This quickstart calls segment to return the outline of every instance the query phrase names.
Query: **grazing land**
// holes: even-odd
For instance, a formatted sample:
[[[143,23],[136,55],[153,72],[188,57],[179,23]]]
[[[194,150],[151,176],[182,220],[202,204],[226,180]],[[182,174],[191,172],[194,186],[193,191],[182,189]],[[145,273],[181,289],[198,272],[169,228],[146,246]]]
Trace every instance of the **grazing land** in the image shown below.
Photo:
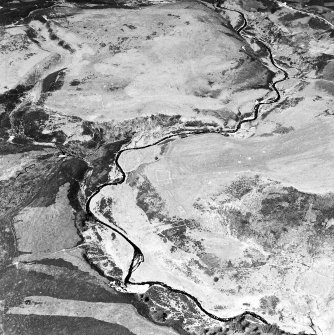
[[[159,281],[188,292],[197,297],[205,308],[217,315],[228,317],[250,309],[258,311],[268,319],[281,325],[283,329],[293,332],[302,327],[307,331],[309,322],[307,311],[314,314],[313,318],[317,323],[326,322],[331,318],[331,297],[334,287],[331,274],[334,264],[331,243],[333,237],[332,224],[334,218],[332,214],[333,188],[333,147],[332,126],[325,121],[318,132],[313,127],[313,134],[307,129],[283,135],[278,138],[264,137],[246,139],[230,139],[214,134],[191,137],[163,144],[163,155],[157,155],[151,148],[125,152],[118,162],[128,170],[126,184],[104,187],[97,196],[96,213],[103,220],[101,209],[106,210],[100,199],[114,199],[108,209],[116,224],[126,230],[128,237],[140,247],[146,259],[132,275],[133,282]],[[308,298],[311,294],[317,303],[313,308],[309,306]],[[327,124],[328,135],[324,132]]]
[[[334,331],[334,134],[333,130],[334,60],[334,5],[329,1],[224,0],[219,1],[153,0],[18,0],[0,1],[0,334],[63,334],[284,335],[298,334],[332,335]]]

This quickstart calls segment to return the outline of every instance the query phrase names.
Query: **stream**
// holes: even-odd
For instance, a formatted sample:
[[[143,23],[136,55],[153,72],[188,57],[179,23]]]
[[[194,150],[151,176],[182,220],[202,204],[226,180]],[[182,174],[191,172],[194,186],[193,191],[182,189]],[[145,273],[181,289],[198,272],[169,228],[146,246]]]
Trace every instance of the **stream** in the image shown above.
[[[115,164],[122,177],[116,179],[97,188],[93,194],[89,198],[86,203],[86,212],[94,217],[94,219],[102,225],[107,227],[123,237],[134,248],[134,253],[130,267],[124,281],[124,285],[136,285],[140,286],[147,285],[151,287],[155,285],[163,287],[173,292],[182,294],[188,297],[197,305],[200,310],[213,319],[224,322],[231,321],[241,316],[251,316],[256,319],[265,324],[269,323],[261,316],[251,311],[246,311],[241,314],[228,318],[219,317],[205,310],[196,297],[184,291],[173,288],[163,282],[151,281],[137,283],[131,282],[131,278],[132,274],[144,260],[144,256],[139,247],[128,238],[125,233],[97,219],[94,215],[91,209],[91,200],[105,187],[111,185],[118,185],[123,183],[126,179],[126,175],[119,163],[119,159],[123,152],[134,150],[139,150],[159,144],[170,138],[176,138],[182,135],[194,135],[206,133],[210,133],[212,131],[189,131],[176,134],[171,134],[153,143],[140,147],[123,149],[118,152],[115,159]],[[220,135],[226,135],[238,132],[244,123],[251,122],[258,118],[260,107],[264,105],[272,104],[278,102],[281,98],[280,94],[276,86],[287,79],[289,74],[276,63],[271,50],[262,40],[257,40],[262,44],[269,54],[269,58],[272,64],[278,71],[276,75],[279,73],[283,74],[282,78],[275,80],[269,85],[276,95],[277,96],[266,101],[259,101],[259,99],[253,108],[251,117],[240,120],[234,129],[228,129],[221,132]],[[248,26],[247,20],[245,16],[242,12],[224,7],[217,4],[214,6],[216,12],[223,10],[232,11],[238,13],[243,21],[240,27],[234,30],[242,37],[246,39],[242,31]]]

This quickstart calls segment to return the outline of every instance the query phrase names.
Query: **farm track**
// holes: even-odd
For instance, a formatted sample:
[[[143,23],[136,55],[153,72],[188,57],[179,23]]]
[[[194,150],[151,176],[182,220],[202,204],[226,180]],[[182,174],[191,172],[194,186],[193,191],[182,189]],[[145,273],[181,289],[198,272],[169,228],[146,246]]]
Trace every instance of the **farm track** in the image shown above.
[[[232,317],[227,318],[219,317],[205,310],[196,297],[190,294],[185,291],[176,289],[162,282],[154,281],[141,282],[137,283],[131,281],[132,274],[140,265],[144,260],[144,255],[138,246],[127,237],[124,233],[106,223],[101,221],[96,218],[90,208],[91,201],[104,187],[112,185],[120,185],[125,181],[126,175],[119,163],[119,159],[123,152],[134,150],[140,150],[157,145],[171,138],[175,138],[186,135],[195,135],[207,133],[218,133],[214,131],[185,131],[187,132],[174,133],[164,137],[156,142],[144,146],[133,148],[126,148],[119,151],[116,156],[115,160],[115,164],[121,176],[113,181],[99,186],[86,202],[86,212],[102,225],[121,235],[134,248],[134,253],[130,267],[124,281],[124,285],[135,285],[142,286],[146,285],[150,286],[159,286],[167,289],[175,293],[182,294],[188,297],[197,305],[200,310],[208,316],[216,320],[223,322],[233,321],[237,318],[245,316],[250,316],[265,324],[269,323],[261,316],[251,311],[247,311]],[[276,103],[281,99],[280,93],[276,86],[287,79],[289,74],[276,63],[271,50],[262,40],[258,40],[266,49],[269,55],[269,58],[273,66],[278,70],[277,74],[279,73],[284,74],[282,78],[273,81],[270,85],[272,90],[276,93],[276,97],[265,101],[257,101],[256,105],[253,108],[253,112],[251,117],[240,120],[236,127],[233,129],[229,129],[219,132],[222,135],[227,136],[230,134],[237,133],[243,124],[257,120],[261,106]],[[219,12],[222,10],[232,11],[238,13],[242,19],[242,24],[235,30],[242,38],[246,38],[242,33],[244,29],[249,25],[244,14],[240,11],[223,7],[219,3],[215,5],[215,11]]]

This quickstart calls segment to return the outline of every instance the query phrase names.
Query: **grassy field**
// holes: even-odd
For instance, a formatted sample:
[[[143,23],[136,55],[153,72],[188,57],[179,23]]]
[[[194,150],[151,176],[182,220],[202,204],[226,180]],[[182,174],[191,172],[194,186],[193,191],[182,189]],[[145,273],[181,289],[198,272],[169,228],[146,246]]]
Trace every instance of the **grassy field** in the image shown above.
[[[333,146],[332,125],[326,118],[302,129],[279,133],[274,136],[260,136],[246,139],[228,138],[214,134],[188,137],[162,144],[163,150],[150,148],[126,152],[120,161],[128,175],[126,184],[105,187],[96,198],[97,203],[112,197],[113,201],[108,213],[115,221],[142,250],[146,260],[133,274],[133,281],[162,281],[173,287],[187,291],[197,297],[206,309],[224,317],[238,314],[245,310],[254,310],[265,316],[272,322],[278,322],[286,331],[309,330],[306,316],[308,295],[314,296],[321,309],[311,309],[320,324],[330,317],[330,295],[334,288],[328,271],[321,265],[327,262],[328,269],[332,267],[330,244],[333,228],[325,222],[333,220],[328,199],[332,198],[333,186]],[[106,220],[100,209],[95,212],[102,220]],[[276,302],[270,305],[273,298]]]

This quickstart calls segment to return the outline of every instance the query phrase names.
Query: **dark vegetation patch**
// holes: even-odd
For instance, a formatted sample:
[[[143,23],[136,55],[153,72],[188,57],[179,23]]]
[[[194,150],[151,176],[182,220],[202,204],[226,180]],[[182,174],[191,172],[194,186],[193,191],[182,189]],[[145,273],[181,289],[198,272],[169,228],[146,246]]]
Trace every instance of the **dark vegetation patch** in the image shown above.
[[[94,259],[89,258],[92,256],[89,253],[90,246],[88,246],[82,256],[83,256],[83,259],[88,263],[92,270],[96,271],[100,276],[106,279],[110,282],[113,282],[117,287],[121,286],[122,282],[123,281],[121,281],[115,277],[114,277],[107,272],[106,269],[103,268],[102,264],[99,264],[99,262],[94,260]]]
[[[102,213],[104,217],[106,217],[110,223],[114,223],[117,227],[117,225],[112,215],[112,209],[113,199],[111,198],[103,197],[101,200],[99,205],[100,205],[99,209],[100,213]]]
[[[168,310],[164,310],[160,308],[156,308],[155,310],[151,312],[153,318],[156,322],[161,323],[165,323],[169,314]]]
[[[76,195],[79,189],[79,181],[82,180],[87,169],[86,163],[78,159],[73,158],[63,161],[51,156],[47,159],[41,161],[33,166],[28,170],[25,170],[16,177],[8,180],[0,181],[0,190],[3,196],[1,197],[2,213],[9,215],[8,211],[15,212],[27,205],[38,206],[48,206],[54,203],[60,186],[70,182],[70,190],[68,195],[71,205],[77,210],[79,205]]]
[[[63,40],[60,40],[58,43],[59,46],[63,47],[63,48],[71,53],[75,52],[75,50],[67,43]]]
[[[275,134],[286,134],[294,130],[295,129],[291,126],[289,127],[285,127],[281,125],[277,125],[275,130],[272,132]]]
[[[82,160],[77,159],[73,158],[65,162],[62,166],[62,171],[64,175],[64,178],[68,178],[68,182],[70,183],[70,187],[68,193],[68,197],[70,204],[75,210],[80,211],[81,207],[78,197],[78,193],[80,189],[80,182],[82,182],[85,176],[85,174],[88,169],[87,163]]]
[[[273,315],[276,314],[276,309],[278,302],[279,304],[279,299],[275,296],[267,296],[260,299],[260,307],[265,314]]]
[[[329,28],[329,24],[328,24],[322,20],[319,19],[315,17],[311,17],[309,21],[308,22],[309,26],[313,29],[320,30],[325,30]]]
[[[231,209],[227,214],[228,219],[231,225],[231,232],[238,238],[242,240],[243,237],[248,235],[249,236],[254,233],[250,225],[251,213],[244,214],[239,211],[239,210],[235,209]]]
[[[248,89],[270,89],[270,84],[273,80],[275,76],[275,73],[265,68],[260,61],[251,54],[247,53],[250,59],[247,62],[237,73],[236,79],[234,83],[238,88],[237,92]]]
[[[94,265],[94,269],[99,269],[99,273],[103,274],[103,276],[109,279],[121,284],[123,277],[123,271],[119,268],[116,265],[113,261],[104,254],[104,252],[100,246],[99,242],[103,240],[98,234],[94,226],[90,228],[94,230],[98,241],[97,243],[91,243],[85,246],[85,257],[87,261],[88,261],[90,265]]]
[[[11,127],[10,119],[9,117],[9,113],[7,112],[3,112],[5,113],[0,114],[0,148],[7,147],[8,147],[7,141],[9,137],[9,133],[8,133]],[[2,142],[4,143],[1,143]]]
[[[242,177],[237,180],[232,182],[226,189],[226,192],[234,197],[238,199],[240,199],[245,195],[251,191],[256,187],[258,186],[259,182],[259,176],[255,176],[254,178],[250,178]]]
[[[1,300],[5,300],[5,309],[21,304],[26,296],[48,296],[61,299],[79,300],[93,302],[131,303],[135,297],[131,294],[119,293],[110,288],[105,288],[98,284],[95,277],[90,276],[89,274],[78,270],[71,270],[63,267],[55,269],[50,267],[48,274],[32,271],[28,271],[11,267],[7,271],[0,279],[0,296]]]
[[[119,268],[117,267],[115,263],[114,263],[110,260],[108,260],[108,264],[112,267],[110,268],[112,269],[108,270],[108,275],[113,278],[119,279],[121,281],[123,278],[123,271]]]
[[[110,166],[115,163],[115,159],[118,152],[124,144],[128,142],[131,139],[125,139],[123,140],[117,141],[110,143],[102,144],[98,149],[96,153],[96,158],[91,161],[92,169],[92,173],[89,179],[86,184],[87,188],[86,189],[86,197],[90,194],[95,191],[97,186],[107,183],[109,178]],[[95,138],[96,144],[100,141],[101,137],[98,135],[92,137]]]
[[[155,132],[157,128],[161,128],[165,131],[173,132],[178,133],[177,132],[182,130],[183,123],[181,119],[181,115],[173,115],[173,116],[162,114],[154,114],[149,116],[134,118],[136,119],[126,120],[115,125],[111,124],[103,123],[103,128],[105,129],[105,133],[106,137],[110,143],[120,141],[130,140],[137,132],[142,132],[144,126],[147,133]]]
[[[81,84],[80,80],[76,79],[75,79],[70,82],[70,86],[77,86]]]
[[[271,250],[279,245],[279,240],[292,229],[296,229],[303,228],[306,224],[312,234],[307,242],[308,253],[313,256],[321,252],[321,248],[324,243],[330,243],[334,236],[334,226],[331,222],[334,217],[334,194],[329,194],[325,196],[305,193],[299,191],[292,187],[283,187],[274,193],[263,194],[266,196],[262,199],[259,215],[254,215],[250,212],[244,213],[236,209],[222,210],[230,223],[231,231],[235,236],[241,240],[245,238],[253,237],[266,249]],[[242,180],[226,190],[234,197],[240,199],[249,192],[254,189],[258,194],[263,192],[265,185],[244,183]],[[194,207],[203,212],[207,209],[197,202]],[[310,221],[309,215],[310,210],[315,219]],[[229,199],[223,202],[228,203]]]
[[[155,121],[165,127],[170,127],[176,125],[181,122],[181,115],[175,115],[171,116],[162,114],[154,114],[150,116],[150,120],[154,122]]]
[[[52,266],[63,267],[70,270],[76,271],[79,269],[70,263],[60,258],[56,259],[50,259],[46,258],[44,259],[39,261],[35,261],[36,264],[40,264]]]
[[[34,87],[32,86],[28,86],[22,85],[20,84],[14,88],[9,90],[4,93],[0,95],[0,105],[3,105],[5,109],[6,112],[13,110],[15,107],[21,100],[28,91]]]
[[[329,237],[334,237],[334,226],[327,226],[328,221],[334,218],[334,195],[332,194],[325,196],[317,196],[312,206],[312,210],[315,212],[316,216],[315,228],[318,233],[322,236],[326,235]]]
[[[122,52],[122,49],[120,44],[110,44],[108,48],[112,55],[118,54],[118,53]]]
[[[261,114],[261,119],[265,119],[267,116],[273,112],[277,111],[277,109],[279,109],[283,110],[288,108],[292,108],[296,106],[302,101],[306,98],[302,97],[291,98],[288,97],[281,101],[272,108]]]
[[[267,249],[270,250],[276,246],[280,238],[291,229],[301,227],[305,222],[307,213],[311,205],[315,200],[316,196],[300,192],[292,187],[285,187],[276,193],[268,194],[262,201],[259,213],[262,217],[258,218],[249,213],[243,214],[239,210],[233,209],[226,212],[231,223],[231,229],[239,239],[247,238],[251,236],[255,237],[258,242]]]
[[[185,329],[184,320],[188,316],[192,316],[197,312],[194,309],[194,304],[191,300],[181,293],[176,293],[165,288],[157,286],[151,286],[145,294],[140,294],[136,295],[136,302],[134,305],[139,313],[141,315],[155,324],[162,324],[172,328],[181,335],[190,335]],[[197,317],[195,321],[199,321]],[[175,306],[179,306],[176,309]]]
[[[247,1],[241,1],[242,7],[246,9],[247,10],[253,10],[257,11],[262,9],[263,10],[267,8],[260,2],[262,1],[254,0],[249,0]]]
[[[169,146],[169,142],[170,143],[174,141],[174,139],[169,139],[163,142],[164,143],[159,144],[160,148],[160,155],[163,156],[167,151]]]
[[[259,40],[258,42],[257,40],[257,44],[260,48],[260,50],[256,51],[256,55],[260,58],[266,58],[270,56],[270,54],[267,47],[266,46],[263,42]]]
[[[0,6],[2,7],[0,10],[0,26],[3,26],[7,25],[12,24],[19,20],[23,20],[28,17],[29,14],[37,8],[48,8],[52,6],[55,2],[54,0],[46,0],[24,1],[20,2],[16,1],[0,0]]]
[[[334,83],[329,81],[321,80],[317,80],[315,84],[316,88],[320,90],[322,90],[331,95],[334,96]]]
[[[293,63],[291,57],[285,56],[280,56],[280,58],[276,58],[275,60],[278,65],[282,67],[289,67],[289,66],[291,67]]]
[[[42,93],[51,92],[61,89],[64,83],[65,75],[66,74],[65,69],[61,69],[52,73],[45,77],[42,83]]]
[[[46,181],[45,177],[47,177],[54,164],[57,164],[57,160],[53,157],[45,160],[40,163],[35,165],[34,169],[29,169],[26,173],[23,169],[23,173],[19,173],[16,178],[12,178],[8,180],[4,180],[0,181],[0,216],[9,218],[31,202],[41,189],[45,187]]]
[[[57,144],[61,144],[65,142],[66,138],[65,133],[61,130],[57,130],[51,131],[47,133],[43,133],[45,126],[46,122],[50,119],[50,116],[43,108],[27,104],[12,114],[12,129],[15,133],[15,138],[13,142],[21,141],[21,144],[27,144],[32,141],[41,142],[51,142]]]
[[[310,204],[314,199],[314,196],[300,192],[292,187],[283,188],[282,193],[270,194],[262,200],[262,206],[260,212],[263,216],[268,222],[275,222],[275,226],[279,222],[286,227],[295,227],[301,225],[309,208]]]
[[[134,30],[138,28],[133,25],[129,24],[123,24],[123,26],[125,26],[131,30]]]
[[[35,43],[39,43],[36,39],[38,36],[37,32],[31,27],[27,27],[26,29],[26,33],[29,39],[35,42]]]
[[[83,121],[81,125],[82,129],[82,135],[89,135],[91,138],[91,140],[83,144],[89,149],[94,149],[103,144],[104,137],[104,132],[103,128],[98,127],[92,122],[87,121]]]
[[[39,151],[42,153],[45,149],[46,148],[42,145],[30,144],[26,144],[20,145],[12,143],[6,142],[0,138],[0,154],[1,156],[26,152],[33,151]]]
[[[60,335],[58,334],[67,335],[108,335],[112,334],[123,335],[136,335],[121,325],[102,321],[87,317],[76,317],[41,315],[23,315],[7,314],[4,319],[4,330],[7,335],[15,335],[19,334],[32,335]]]
[[[189,121],[185,122],[185,126],[188,127],[199,127],[204,125],[204,123],[202,121],[198,120],[192,120],[194,121]]]
[[[262,0],[243,0],[242,3],[242,8],[243,6],[246,10],[250,10],[250,11],[254,10],[258,12],[268,12],[275,13],[279,8],[279,7],[276,3],[272,1]]]
[[[277,335],[291,335],[291,333],[286,332],[282,330],[275,324],[266,324],[268,325],[263,325],[259,326],[259,328],[264,334]],[[300,335],[303,335],[303,332],[301,332]]]
[[[136,187],[138,191],[136,199],[137,206],[141,208],[146,214],[150,222],[156,219],[160,221],[163,221],[165,217],[164,213],[165,211],[165,203],[150,182],[147,177],[139,176],[134,172],[131,174],[129,174],[128,184],[132,187]]]
[[[203,250],[203,247],[200,241],[194,241],[190,239],[187,235],[187,231],[197,226],[197,224],[194,220],[178,218],[179,217],[171,217],[173,218],[166,217],[163,222],[167,225],[167,224],[171,224],[172,228],[161,231],[160,235],[173,242],[174,247],[183,249],[183,250],[195,252],[199,250]]]
[[[279,21],[286,23],[287,22],[296,20],[307,17],[308,15],[304,13],[300,12],[292,12],[294,13],[290,13],[283,15],[285,16],[279,17]]]
[[[199,109],[195,108],[194,110],[197,114],[201,114],[207,116],[211,116],[224,121],[224,125],[227,125],[228,121],[231,119],[235,121],[238,121],[238,117],[235,113],[230,110],[226,108],[223,108],[219,110]],[[201,126],[211,126],[218,127],[218,124],[214,122],[210,123],[204,123],[200,121],[197,125],[198,127]]]
[[[163,324],[171,327],[177,331],[181,335],[186,335],[190,334],[185,330],[187,320],[191,323],[191,319],[198,321],[201,316],[193,301],[181,293],[176,293],[162,287],[157,286],[153,286],[144,294],[137,295],[139,299],[146,307],[146,313],[144,316],[156,323]],[[181,314],[180,309],[174,306],[179,306],[183,309]]]
[[[125,0],[124,1],[120,0],[90,0],[88,3],[87,0],[66,0],[67,2],[71,3],[84,4],[88,4],[86,3],[100,5],[102,6],[92,7],[90,6],[86,8],[116,8],[120,7],[120,5],[125,3]]]
[[[303,6],[303,5],[312,6],[322,6],[328,1],[322,0],[305,0],[307,1],[303,0],[288,0],[288,2],[297,3],[298,3]]]
[[[199,335],[235,335],[239,334],[252,335],[262,335],[261,330],[261,326],[256,323],[252,323],[244,316],[239,316],[222,326],[203,327]]]
[[[187,234],[187,230],[198,227],[198,223],[194,220],[181,218],[176,216],[170,217],[166,210],[164,201],[150,182],[146,176],[139,175],[134,172],[128,174],[127,182],[132,187],[136,187],[138,191],[137,193],[136,202],[137,206],[143,210],[150,222],[157,220],[166,225],[171,225],[171,228],[163,230],[160,232],[161,237],[165,238],[174,243],[175,247],[184,249],[185,250],[202,250],[203,248],[200,242],[190,240]]]
[[[330,61],[334,59],[334,57],[333,55],[325,54],[321,54],[321,55],[315,58],[314,61],[314,67],[315,67],[317,71],[317,75],[320,71],[321,73],[329,62]]]
[[[116,266],[117,265],[105,256],[101,250],[100,253],[98,253],[92,254],[90,250],[87,250],[86,254],[87,260],[88,258],[90,265],[91,263],[95,264],[95,266],[100,268],[104,275],[104,277],[108,278],[108,280],[112,280],[113,282],[118,283],[121,285],[123,277],[123,273],[121,269]],[[90,247],[87,249],[91,249]],[[105,268],[108,267],[107,269]]]
[[[309,255],[313,258],[320,256],[320,258],[323,254],[321,251],[325,241],[324,235],[321,236],[321,233],[318,232],[318,234],[314,234],[313,236],[309,236],[307,240],[307,251]],[[332,237],[329,236],[329,238],[334,238],[332,233]],[[331,241],[328,242],[332,243]]]
[[[321,77],[323,79],[328,80],[334,82],[334,63],[333,61],[329,61],[325,66],[322,72]]]
[[[2,273],[11,262],[16,253],[15,236],[10,219],[5,217],[0,217],[0,278],[2,274]]]
[[[182,18],[178,15],[173,14],[169,13],[168,15],[167,13],[167,16],[174,17],[178,19]]]
[[[59,188],[68,182],[70,184],[70,188],[68,192],[68,198],[72,207],[76,210],[81,210],[81,206],[77,197],[77,194],[80,188],[80,181],[82,181],[88,168],[87,164],[83,161],[79,159],[75,158],[71,158],[66,160],[58,162],[56,166],[52,167],[50,172],[46,176],[42,182],[39,189],[37,193],[33,199],[30,205],[33,206],[42,206],[47,207],[54,203],[58,192]]]
[[[198,120],[192,120],[190,121],[186,121],[184,124],[185,127],[194,127],[198,128],[207,127],[218,127],[219,125],[215,122],[205,122]],[[219,118],[222,118],[222,114],[221,116],[218,112]],[[233,115],[234,117],[234,114]]]

